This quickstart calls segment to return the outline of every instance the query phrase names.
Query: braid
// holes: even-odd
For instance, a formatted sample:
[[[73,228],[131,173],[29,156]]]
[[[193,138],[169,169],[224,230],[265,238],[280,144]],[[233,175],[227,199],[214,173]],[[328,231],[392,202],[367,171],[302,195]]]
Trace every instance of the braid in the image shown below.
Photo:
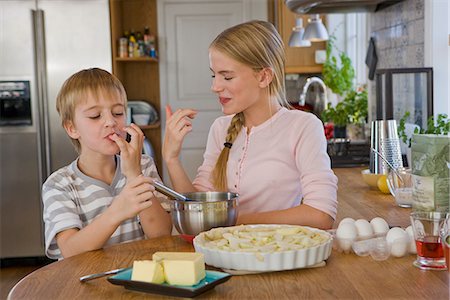
[[[227,191],[227,163],[229,156],[230,149],[232,144],[235,140],[242,128],[244,124],[244,116],[242,112],[240,112],[233,117],[227,131],[226,141],[224,142],[229,144],[223,148],[219,156],[214,169],[212,173],[212,178],[214,186],[217,191]]]

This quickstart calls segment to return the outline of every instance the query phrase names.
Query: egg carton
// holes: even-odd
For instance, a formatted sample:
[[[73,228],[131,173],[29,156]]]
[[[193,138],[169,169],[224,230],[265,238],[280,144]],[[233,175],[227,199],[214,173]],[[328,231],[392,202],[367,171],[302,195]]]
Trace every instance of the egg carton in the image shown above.
[[[346,238],[341,236],[346,234],[345,230],[340,230],[340,235],[337,230],[333,230],[329,233],[333,234],[333,249],[339,252],[348,254],[353,253],[359,256],[370,256],[375,260],[380,261],[388,259],[390,257],[402,257],[407,255],[416,253],[416,247],[411,228],[410,227],[405,230],[399,227],[388,228],[383,230],[380,225],[377,228],[377,223],[381,223],[378,217],[375,222],[371,221],[370,223],[365,220],[358,220],[353,222],[359,225],[359,235]],[[376,230],[364,230],[364,228],[368,229],[367,224],[370,224]]]

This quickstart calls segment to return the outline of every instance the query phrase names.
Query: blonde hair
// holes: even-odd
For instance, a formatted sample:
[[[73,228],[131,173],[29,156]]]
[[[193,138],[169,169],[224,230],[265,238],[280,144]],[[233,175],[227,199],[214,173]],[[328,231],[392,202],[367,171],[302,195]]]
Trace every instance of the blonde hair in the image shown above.
[[[273,75],[273,79],[268,87],[269,99],[276,98],[281,105],[286,107],[290,107],[285,96],[285,57],[283,41],[275,28],[270,22],[256,20],[240,24],[227,29],[218,35],[211,44],[210,47],[247,66],[258,72],[266,68],[272,69]],[[223,150],[219,156],[212,174],[212,181],[217,191],[227,191],[227,163],[231,146],[241,130],[244,124],[245,118],[241,111],[234,116],[228,129]]]
[[[84,102],[90,94],[98,97],[105,93],[111,96],[119,96],[126,108],[127,102],[127,98],[125,90],[121,82],[112,74],[102,69],[96,68],[92,68],[79,71],[68,78],[63,84],[57,96],[56,103],[56,108],[61,118],[61,123],[63,127],[69,122],[73,122],[75,114],[75,109],[77,105]],[[71,141],[78,153],[81,151],[81,145],[77,139],[71,139]]]

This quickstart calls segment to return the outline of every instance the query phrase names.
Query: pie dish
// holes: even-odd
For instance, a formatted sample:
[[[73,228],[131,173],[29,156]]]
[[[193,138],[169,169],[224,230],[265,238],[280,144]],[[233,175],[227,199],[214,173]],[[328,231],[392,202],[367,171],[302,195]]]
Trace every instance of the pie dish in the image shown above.
[[[305,226],[289,225],[242,225],[230,227],[216,228],[201,233],[195,237],[193,242],[195,251],[205,254],[205,264],[223,269],[251,271],[276,271],[310,267],[318,264],[329,258],[332,249],[333,239],[331,234],[322,230]]]

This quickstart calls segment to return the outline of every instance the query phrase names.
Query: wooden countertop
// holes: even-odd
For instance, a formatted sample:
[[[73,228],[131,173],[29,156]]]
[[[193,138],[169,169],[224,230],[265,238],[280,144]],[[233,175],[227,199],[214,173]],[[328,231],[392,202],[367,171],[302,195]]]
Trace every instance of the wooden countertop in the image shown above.
[[[304,298],[325,299],[389,298],[402,299],[449,299],[449,271],[422,271],[412,265],[416,255],[410,255],[400,258],[390,258],[384,261],[376,261],[370,257],[359,257],[354,254],[344,254],[333,250],[325,267],[237,276],[233,276],[230,280],[197,297],[212,299],[242,299],[242,297],[260,299],[300,299]],[[8,299],[109,299],[160,298],[164,296],[126,290],[122,287],[109,283],[105,277],[84,283],[79,283],[79,276],[118,268],[131,266],[134,260],[143,259],[151,259],[152,254],[157,251],[193,251],[193,246],[177,236],[172,236],[122,244],[78,255],[46,266],[30,274],[19,282],[10,292]],[[339,179],[338,197],[339,201],[337,223],[344,217],[363,218],[369,220],[377,216],[385,218],[391,226],[408,226],[410,209],[397,207],[392,196],[382,194],[376,190],[370,188],[363,182],[360,174],[361,168],[339,168],[334,170]]]

